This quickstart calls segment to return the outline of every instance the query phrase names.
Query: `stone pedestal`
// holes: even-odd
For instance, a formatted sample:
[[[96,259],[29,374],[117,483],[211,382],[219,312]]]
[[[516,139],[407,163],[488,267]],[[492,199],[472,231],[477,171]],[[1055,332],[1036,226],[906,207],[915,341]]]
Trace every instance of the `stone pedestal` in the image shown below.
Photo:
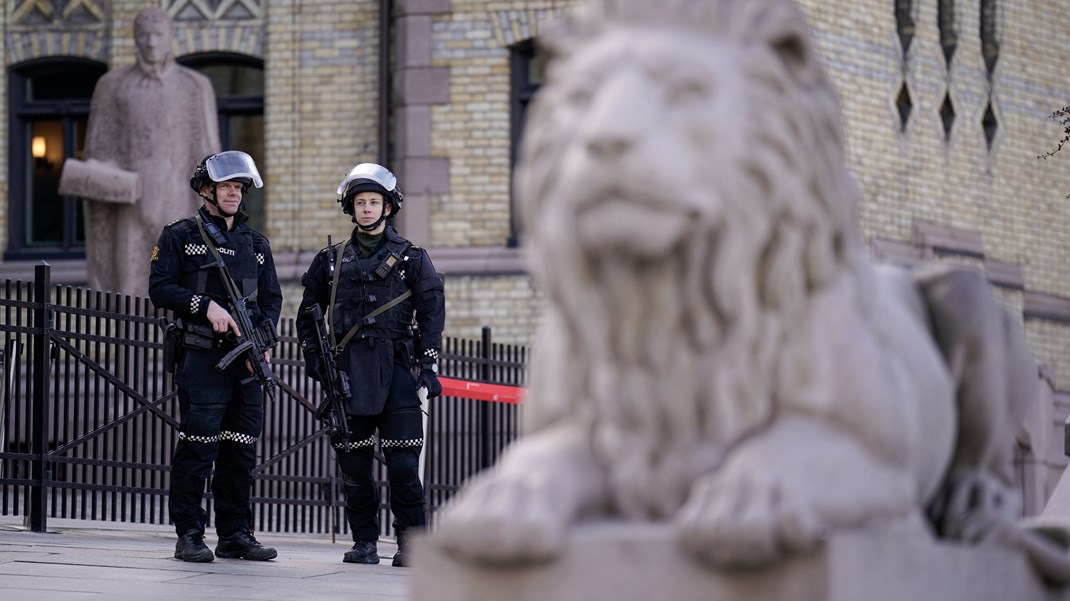
[[[646,601],[662,599],[676,601],[1041,601],[1070,600],[1070,593],[1045,587],[1022,554],[995,547],[966,547],[935,542],[916,525],[876,532],[839,533],[817,550],[760,570],[719,572],[703,567],[678,548],[667,525],[596,524],[577,527],[559,561],[534,566],[509,568],[473,566],[456,560],[430,536],[415,539],[411,581],[412,601]]]

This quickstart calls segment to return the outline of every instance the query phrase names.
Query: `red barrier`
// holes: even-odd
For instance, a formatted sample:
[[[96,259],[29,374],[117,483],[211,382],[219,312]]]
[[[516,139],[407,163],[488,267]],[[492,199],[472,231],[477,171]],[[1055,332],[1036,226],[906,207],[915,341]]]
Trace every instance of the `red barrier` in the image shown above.
[[[499,385],[441,377],[438,379],[443,386],[443,396],[454,396],[479,400],[517,404],[522,403],[525,393],[524,388],[504,385]]]

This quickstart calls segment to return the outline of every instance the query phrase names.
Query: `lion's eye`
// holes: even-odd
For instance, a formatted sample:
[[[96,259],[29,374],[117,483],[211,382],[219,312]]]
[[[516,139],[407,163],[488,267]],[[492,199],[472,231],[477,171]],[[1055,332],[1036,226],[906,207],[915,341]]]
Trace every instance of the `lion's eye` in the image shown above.
[[[568,104],[577,108],[582,108],[587,106],[590,102],[593,94],[587,89],[575,89],[568,92],[567,99]]]

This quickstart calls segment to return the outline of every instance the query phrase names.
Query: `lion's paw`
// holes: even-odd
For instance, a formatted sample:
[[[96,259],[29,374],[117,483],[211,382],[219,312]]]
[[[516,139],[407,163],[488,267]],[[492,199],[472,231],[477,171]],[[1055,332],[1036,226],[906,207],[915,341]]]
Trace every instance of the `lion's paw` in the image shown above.
[[[681,545],[699,560],[717,567],[736,568],[758,567],[790,553],[811,547],[821,536],[821,525],[816,510],[796,491],[789,491],[783,481],[754,474],[744,474],[734,477],[718,474],[696,481],[688,500],[678,513],[674,522]]]
[[[488,474],[479,477],[468,484],[459,496],[440,513],[436,520],[435,537],[441,541],[442,545],[464,559],[477,563],[496,564],[527,563],[550,560],[564,547],[565,534],[568,518],[554,508],[549,499],[539,487],[521,477]]]
[[[1006,531],[1008,524],[1016,524],[1021,514],[1021,498],[1017,491],[1006,484],[994,475],[981,470],[968,470],[960,469],[952,472],[947,479],[942,490],[930,507],[930,517],[942,537],[972,543],[982,542],[991,539],[999,540]]]

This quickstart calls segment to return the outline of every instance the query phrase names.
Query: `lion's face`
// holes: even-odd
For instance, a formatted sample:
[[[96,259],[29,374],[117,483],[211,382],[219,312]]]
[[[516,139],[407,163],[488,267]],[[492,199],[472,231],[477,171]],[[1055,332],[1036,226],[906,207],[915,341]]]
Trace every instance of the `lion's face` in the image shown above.
[[[731,46],[694,37],[690,42],[703,49],[681,57],[678,40],[667,32],[615,31],[596,41],[560,71],[560,77],[543,91],[541,100],[551,113],[537,120],[545,129],[528,131],[556,142],[543,150],[557,155],[546,195],[535,200],[528,221],[534,237],[552,242],[559,237],[575,240],[591,255],[624,255],[641,261],[663,257],[699,229],[716,227],[724,200],[710,180],[715,165],[732,163],[744,139],[743,124],[751,115],[742,95],[734,90],[742,84],[740,74],[727,67],[734,50]],[[732,119],[710,119],[716,114],[740,116]]]

